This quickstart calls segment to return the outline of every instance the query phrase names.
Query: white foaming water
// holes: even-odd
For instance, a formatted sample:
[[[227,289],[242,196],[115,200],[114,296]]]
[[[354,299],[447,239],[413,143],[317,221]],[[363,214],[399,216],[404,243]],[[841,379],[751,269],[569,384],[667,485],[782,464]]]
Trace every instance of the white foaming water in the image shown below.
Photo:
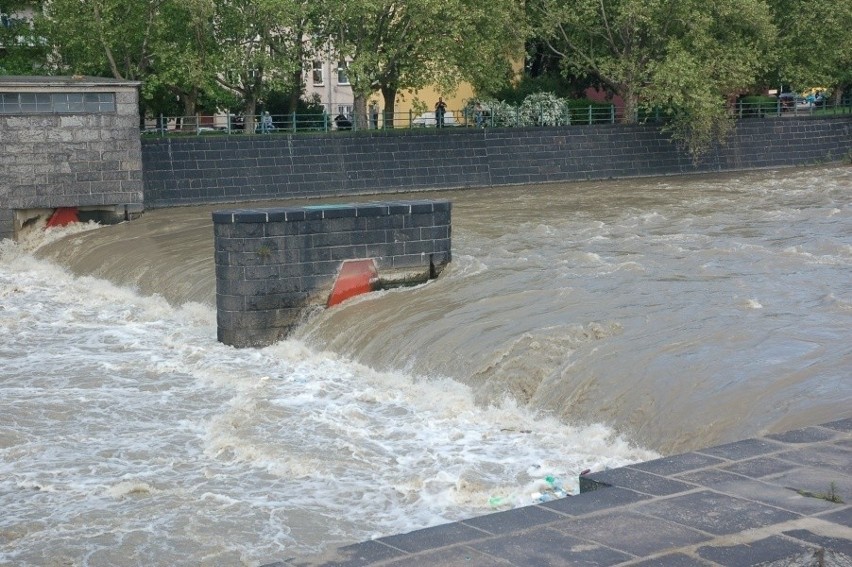
[[[0,263],[0,386],[0,565],[224,565],[266,562],[491,511],[490,504],[527,504],[548,488],[545,476],[556,475],[571,484],[578,472],[655,456],[633,448],[602,425],[571,427],[566,423],[606,423],[644,445],[669,454],[848,417],[852,390],[852,278],[852,167],[830,167],[706,176],[487,189],[438,194],[453,201],[453,262],[438,280],[414,288],[367,295],[310,319],[292,339],[262,350],[236,350],[216,343],[211,208],[148,211],[139,221],[65,237],[34,252],[87,277],[78,278],[5,244]]]
[[[339,545],[487,513],[497,501],[509,506],[528,504],[543,491],[547,474],[560,477],[571,491],[580,470],[610,467],[655,457],[652,452],[632,447],[601,424],[576,428],[506,402],[498,407],[477,407],[468,388],[448,379],[379,372],[289,340],[261,350],[231,348],[216,342],[215,310],[192,302],[176,309],[159,297],[146,297],[92,277],[76,277],[7,241],[0,241],[0,470],[0,565],[252,565],[321,551]]]
[[[439,280],[405,294],[380,295],[340,311],[329,310],[296,331],[309,344],[322,344],[377,369],[406,368],[413,374],[446,375],[471,386],[479,402],[487,405],[509,393],[523,406],[551,412],[565,422],[606,422],[645,446],[671,454],[848,417],[851,397],[852,340],[850,336],[852,167],[830,167],[703,176],[477,190],[444,195],[453,200],[453,262]],[[474,274],[466,266],[475,262],[487,268]]]

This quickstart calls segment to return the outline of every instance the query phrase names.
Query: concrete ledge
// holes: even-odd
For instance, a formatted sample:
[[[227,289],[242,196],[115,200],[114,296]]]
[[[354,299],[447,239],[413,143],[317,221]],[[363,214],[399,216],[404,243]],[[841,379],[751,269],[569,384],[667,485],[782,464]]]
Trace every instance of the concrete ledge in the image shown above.
[[[530,567],[571,565],[676,566],[849,567],[852,563],[852,418],[779,434],[760,437],[583,476],[579,495],[345,547],[327,556],[295,559],[274,563],[268,567],[332,565],[406,567],[414,566],[445,567],[461,565]]]

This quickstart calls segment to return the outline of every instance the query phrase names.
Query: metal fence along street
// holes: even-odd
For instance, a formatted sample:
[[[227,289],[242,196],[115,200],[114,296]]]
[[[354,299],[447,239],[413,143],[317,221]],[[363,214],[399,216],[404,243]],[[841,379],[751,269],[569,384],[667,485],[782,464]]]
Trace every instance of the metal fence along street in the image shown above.
[[[515,107],[504,104],[485,106],[479,109],[470,106],[457,110],[448,110],[439,125],[434,112],[416,113],[412,111],[369,115],[365,123],[352,116],[323,113],[260,114],[252,116],[229,114],[182,116],[162,116],[146,119],[143,135],[153,136],[258,134],[265,135],[339,131],[343,132],[397,129],[487,128],[542,127],[620,123],[624,121],[622,111],[614,105],[597,103],[589,105],[565,104],[534,107],[525,106]],[[846,100],[839,104],[827,101],[813,102],[792,98],[751,102],[738,102],[729,109],[731,116],[738,119],[761,118],[782,118],[790,116],[840,116],[852,114],[852,101]],[[659,111],[639,112],[638,122],[660,122],[666,119],[665,114]]]

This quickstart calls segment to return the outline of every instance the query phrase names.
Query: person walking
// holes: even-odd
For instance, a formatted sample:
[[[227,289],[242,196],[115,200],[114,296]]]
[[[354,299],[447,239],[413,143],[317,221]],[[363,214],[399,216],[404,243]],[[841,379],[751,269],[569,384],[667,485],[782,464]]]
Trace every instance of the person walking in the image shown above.
[[[435,109],[436,127],[440,128],[444,126],[444,118],[446,111],[446,104],[440,96],[438,101],[435,105]]]

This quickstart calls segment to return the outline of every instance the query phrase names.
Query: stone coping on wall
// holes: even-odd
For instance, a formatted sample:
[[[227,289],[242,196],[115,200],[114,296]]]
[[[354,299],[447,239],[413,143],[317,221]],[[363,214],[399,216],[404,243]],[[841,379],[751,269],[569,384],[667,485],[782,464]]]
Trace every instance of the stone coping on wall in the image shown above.
[[[13,88],[20,92],[30,92],[34,90],[40,92],[49,92],[53,89],[66,89],[71,86],[89,89],[95,89],[103,87],[113,90],[117,88],[138,88],[143,82],[112,78],[81,75],[59,76],[32,76],[9,75],[0,77],[0,89]]]
[[[264,208],[256,209],[240,209],[217,211],[213,213],[213,222],[217,224],[285,222],[317,220],[333,218],[349,218],[442,212],[450,212],[451,202],[444,200],[401,200],[395,201],[372,202],[353,204],[335,204],[309,205],[297,207]]]

